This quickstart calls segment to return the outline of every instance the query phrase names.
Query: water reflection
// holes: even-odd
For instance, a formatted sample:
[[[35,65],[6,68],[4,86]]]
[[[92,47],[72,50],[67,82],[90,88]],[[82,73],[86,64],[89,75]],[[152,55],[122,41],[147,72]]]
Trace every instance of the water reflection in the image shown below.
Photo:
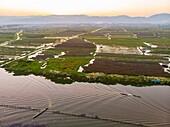
[[[141,124],[147,126],[170,126],[170,87],[166,86],[143,87],[139,88],[135,87],[118,85],[112,86],[105,85],[92,83],[74,83],[70,85],[64,85],[56,84],[42,77],[32,76],[34,75],[26,76],[12,76],[12,74],[9,74],[2,69],[0,69],[0,126],[4,127],[8,127],[16,124],[23,125],[40,125],[53,127],[78,127],[82,126],[87,127],[106,127],[121,126],[126,127],[137,126],[135,124]],[[97,116],[102,119],[107,118],[112,120],[125,122],[125,123],[116,122],[104,120],[73,116],[64,114],[54,114],[53,111],[61,111],[70,114],[76,114],[80,115],[84,114],[90,116]],[[33,116],[35,116],[39,111],[30,110],[22,108],[12,108],[2,105],[12,105],[20,107],[28,107],[40,109],[40,110],[49,107],[48,111],[45,112],[33,121]],[[133,124],[124,124],[127,122]],[[139,97],[132,96],[134,95]]]

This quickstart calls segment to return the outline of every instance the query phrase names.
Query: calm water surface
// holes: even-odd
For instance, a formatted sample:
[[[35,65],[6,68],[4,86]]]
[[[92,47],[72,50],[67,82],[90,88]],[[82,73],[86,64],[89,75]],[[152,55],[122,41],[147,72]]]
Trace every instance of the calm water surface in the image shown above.
[[[33,75],[27,76],[12,76],[12,74],[0,69],[0,127],[8,127],[11,125],[17,124],[28,125],[28,124],[35,125],[42,125],[52,127],[115,127],[132,127],[136,125],[133,125],[92,119],[58,114],[53,114],[52,111],[57,110],[69,113],[84,114],[94,116],[98,116],[101,118],[107,118],[115,120],[124,121],[132,123],[139,123],[146,126],[153,126],[170,127],[170,87],[166,86],[162,86],[144,87],[140,88],[136,87],[119,85],[111,86],[101,84],[91,83],[74,83],[70,85],[66,85],[56,84],[42,77],[34,76]],[[18,106],[40,108],[44,108],[49,107],[48,111],[41,115],[36,119],[33,120],[33,116],[39,112],[35,111],[32,111],[24,109],[19,109],[7,107],[1,105],[13,105]],[[142,97],[126,96],[119,93],[133,94]]]

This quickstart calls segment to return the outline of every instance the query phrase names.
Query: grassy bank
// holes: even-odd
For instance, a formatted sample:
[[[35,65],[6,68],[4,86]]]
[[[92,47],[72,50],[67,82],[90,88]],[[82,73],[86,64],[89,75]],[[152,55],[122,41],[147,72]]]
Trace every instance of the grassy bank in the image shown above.
[[[79,65],[85,64],[88,62],[85,60],[83,61],[77,58],[77,60],[74,59],[75,63],[71,62],[73,60],[70,58],[65,58],[67,62],[65,62],[65,65],[61,66],[60,65],[60,59],[58,59],[58,61],[49,61],[55,63],[56,66],[54,67],[51,63],[51,66],[50,66],[45,69],[40,69],[40,68],[42,64],[37,61],[29,62],[31,61],[21,60],[12,62],[9,64],[5,66],[5,69],[10,72],[14,72],[15,74],[13,75],[26,75],[33,74],[39,76],[43,76],[48,79],[56,83],[66,84],[70,84],[76,81],[79,82],[99,83],[101,83],[109,85],[114,85],[118,83],[125,85],[130,85],[140,87],[144,86],[161,85],[170,85],[170,78],[168,77],[160,77],[142,76],[122,75],[113,74],[95,73],[81,73],[77,72],[78,66]],[[67,69],[65,69],[68,63],[72,63]],[[157,82],[153,82],[153,80],[160,80],[160,82],[156,83]],[[77,67],[74,66],[76,65]]]

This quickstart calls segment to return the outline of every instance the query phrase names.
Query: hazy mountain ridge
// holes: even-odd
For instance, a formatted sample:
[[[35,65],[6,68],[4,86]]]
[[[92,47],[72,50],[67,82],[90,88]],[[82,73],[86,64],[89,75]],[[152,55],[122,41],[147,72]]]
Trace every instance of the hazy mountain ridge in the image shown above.
[[[115,16],[95,16],[77,15],[58,15],[40,16],[0,16],[0,24],[42,24],[46,23],[44,24],[67,23],[142,23],[159,24],[170,24],[170,14],[162,13],[164,14],[158,14],[148,17],[130,17],[125,15]]]

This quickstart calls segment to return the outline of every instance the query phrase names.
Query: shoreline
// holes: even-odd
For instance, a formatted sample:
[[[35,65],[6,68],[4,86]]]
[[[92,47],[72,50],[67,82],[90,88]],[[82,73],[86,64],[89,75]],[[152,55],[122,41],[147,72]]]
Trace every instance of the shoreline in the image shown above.
[[[27,70],[10,68],[5,66],[4,68],[7,72],[12,73],[13,73],[14,76],[31,75],[32,74],[36,76],[42,76],[49,80],[53,81],[52,82],[64,84],[71,84],[74,82],[80,82],[97,83],[101,83],[107,85],[117,85],[115,84],[129,85],[139,87],[151,86],[158,85],[163,85],[170,86],[170,78],[168,77],[162,77],[148,76],[138,75],[140,76],[130,75],[123,75],[113,74],[95,73],[71,73],[71,74],[64,72],[61,73],[49,72],[41,70],[39,72],[35,72],[32,70]],[[161,82],[156,82],[159,80]]]

